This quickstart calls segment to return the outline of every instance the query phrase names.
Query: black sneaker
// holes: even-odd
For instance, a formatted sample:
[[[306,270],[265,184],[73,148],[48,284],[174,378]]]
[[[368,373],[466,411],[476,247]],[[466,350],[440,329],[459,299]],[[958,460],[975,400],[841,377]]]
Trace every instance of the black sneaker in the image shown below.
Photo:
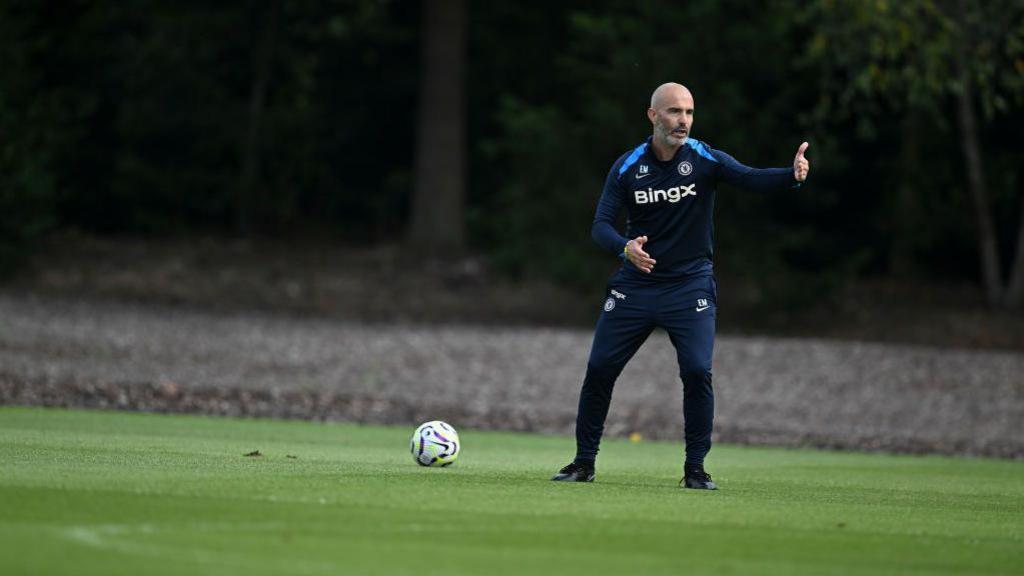
[[[593,464],[579,463],[573,462],[561,469],[551,480],[554,481],[580,482],[593,482],[595,477],[595,470]]]
[[[711,476],[705,472],[702,465],[696,466],[684,466],[684,477],[679,484],[682,487],[694,489],[717,490],[717,486],[712,480]]]

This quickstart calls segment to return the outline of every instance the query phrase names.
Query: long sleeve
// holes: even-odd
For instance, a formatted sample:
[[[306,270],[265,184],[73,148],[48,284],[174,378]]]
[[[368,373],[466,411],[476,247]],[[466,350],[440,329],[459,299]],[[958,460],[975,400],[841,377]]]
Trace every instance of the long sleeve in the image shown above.
[[[712,154],[719,164],[719,179],[749,191],[763,193],[798,188],[801,183],[796,181],[791,167],[758,169],[744,165],[728,154],[718,150],[710,150]]]
[[[618,180],[618,170],[621,160],[614,165],[609,173],[600,199],[597,207],[592,226],[591,235],[595,242],[606,249],[620,256],[628,240],[615,229],[615,222],[618,215],[623,206],[623,198],[624,192]]]

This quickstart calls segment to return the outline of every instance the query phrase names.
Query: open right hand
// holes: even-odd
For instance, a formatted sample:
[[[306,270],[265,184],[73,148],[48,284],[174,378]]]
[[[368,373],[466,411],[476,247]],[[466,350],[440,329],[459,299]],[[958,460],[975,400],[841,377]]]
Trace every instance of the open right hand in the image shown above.
[[[643,250],[643,246],[648,240],[647,236],[639,236],[634,239],[629,241],[626,246],[625,251],[626,256],[633,265],[642,271],[647,273],[651,273],[656,262],[650,255]]]

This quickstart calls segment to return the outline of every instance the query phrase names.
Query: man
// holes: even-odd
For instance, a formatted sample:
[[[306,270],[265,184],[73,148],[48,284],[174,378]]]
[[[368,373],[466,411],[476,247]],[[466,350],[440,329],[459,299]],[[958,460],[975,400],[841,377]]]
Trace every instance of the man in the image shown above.
[[[690,137],[693,124],[694,100],[688,89],[678,83],[665,83],[654,91],[647,114],[653,126],[653,135],[636,148],[620,157],[611,168],[593,221],[592,236],[598,244],[624,258],[623,266],[612,278],[597,327],[580,396],[576,427],[577,453],[575,459],[551,479],[558,481],[594,481],[595,463],[615,381],[630,358],[658,325],[666,330],[675,349],[684,392],[685,460],[682,487],[713,490],[718,488],[702,465],[710,448],[714,405],[711,368],[718,291],[712,271],[712,219],[715,191],[720,180],[758,193],[797,187],[806,179],[810,166],[804,155],[809,143],[799,145],[792,168],[755,169],[740,164],[734,158]],[[628,212],[626,238],[613,227],[622,207]]]

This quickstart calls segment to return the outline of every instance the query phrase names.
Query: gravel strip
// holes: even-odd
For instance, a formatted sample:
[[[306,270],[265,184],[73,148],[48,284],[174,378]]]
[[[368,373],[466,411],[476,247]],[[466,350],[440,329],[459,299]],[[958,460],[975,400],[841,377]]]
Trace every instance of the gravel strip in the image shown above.
[[[361,324],[258,313],[220,314],[197,310],[0,294],[0,404],[90,407],[405,424],[440,418],[459,426],[571,434],[591,336],[588,330]],[[795,446],[1024,458],[1024,353],[965,350],[817,340],[719,336],[715,352],[716,441]],[[636,432],[650,439],[682,438],[681,394],[674,354],[666,334],[657,332],[620,376],[606,431],[616,437]]]

